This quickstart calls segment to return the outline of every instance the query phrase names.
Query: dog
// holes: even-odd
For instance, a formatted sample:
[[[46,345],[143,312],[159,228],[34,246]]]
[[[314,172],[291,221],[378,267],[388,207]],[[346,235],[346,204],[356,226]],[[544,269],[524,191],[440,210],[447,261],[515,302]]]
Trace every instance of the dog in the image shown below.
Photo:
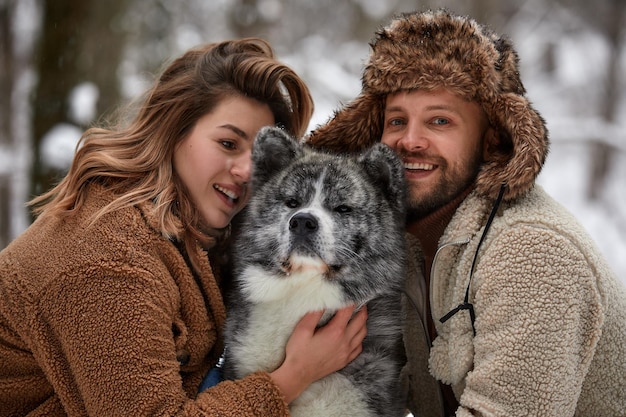
[[[234,283],[229,303],[225,332],[226,350],[223,371],[226,379],[237,379],[258,370],[272,372],[284,361],[286,343],[296,324],[308,311],[325,310],[324,323],[337,309],[350,305],[368,305],[367,333],[361,354],[343,369],[314,383],[289,406],[294,417],[401,416],[404,409],[399,388],[399,374],[404,358],[401,334],[402,325],[400,295],[405,272],[405,188],[403,166],[393,151],[383,144],[377,144],[359,156],[334,155],[317,150],[297,141],[279,128],[265,127],[256,136],[252,149],[251,200],[243,212],[240,226],[234,237],[233,265]]]

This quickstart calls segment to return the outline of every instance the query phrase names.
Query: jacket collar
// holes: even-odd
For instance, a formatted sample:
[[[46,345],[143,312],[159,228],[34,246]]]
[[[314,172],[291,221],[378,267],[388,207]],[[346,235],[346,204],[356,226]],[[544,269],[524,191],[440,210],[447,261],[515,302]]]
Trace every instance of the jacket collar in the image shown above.
[[[407,230],[418,238],[426,257],[432,259],[437,249],[441,237],[448,226],[456,211],[473,189],[473,185],[463,192],[453,200],[444,206],[432,213],[408,225]]]

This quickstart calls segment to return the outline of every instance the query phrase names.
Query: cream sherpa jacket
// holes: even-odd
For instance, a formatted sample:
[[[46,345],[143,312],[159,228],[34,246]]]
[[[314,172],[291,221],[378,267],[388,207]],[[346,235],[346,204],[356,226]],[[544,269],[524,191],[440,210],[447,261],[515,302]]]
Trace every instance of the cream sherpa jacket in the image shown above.
[[[403,372],[403,381],[409,397],[408,403],[416,417],[441,416],[441,398],[431,374],[439,380],[452,385],[460,406],[456,416],[551,416],[612,417],[626,416],[626,290],[608,268],[592,241],[574,218],[536,185],[532,190],[512,203],[504,201],[480,250],[471,283],[468,277],[476,249],[492,204],[491,200],[473,193],[462,203],[442,236],[432,269],[431,288],[426,290],[419,266],[420,247],[416,240],[411,238],[412,264],[406,287],[405,307],[407,314],[405,340],[408,363]],[[431,311],[436,323],[437,335],[430,351],[423,321],[425,297],[429,291],[432,302]],[[475,308],[475,337],[468,310],[461,311],[443,324],[438,319],[463,302],[468,284],[470,288],[469,301]]]
[[[0,416],[7,416],[239,416],[288,416],[287,406],[267,373],[256,373],[242,380],[225,382],[197,395],[198,386],[205,372],[217,362],[223,347],[222,333],[225,311],[218,281],[204,253],[201,274],[194,276],[177,246],[155,230],[150,203],[139,207],[122,209],[103,217],[90,227],[86,227],[92,214],[113,199],[102,187],[92,186],[86,204],[76,215],[62,220],[43,215],[0,254]]]
[[[484,160],[477,175],[473,192],[461,203],[444,233],[430,273],[431,289],[424,288],[419,247],[413,237],[404,307],[407,313],[405,339],[408,362],[403,372],[409,407],[416,417],[442,416],[442,398],[435,378],[452,385],[461,406],[456,416],[581,416],[626,417],[626,291],[611,273],[589,237],[575,219],[534,184],[547,156],[549,140],[545,122],[528,99],[520,76],[519,59],[511,41],[474,20],[442,10],[399,14],[376,32],[370,44],[370,55],[363,69],[361,93],[305,139],[314,146],[336,152],[359,152],[381,139],[384,129],[386,96],[399,91],[443,89],[481,106],[496,134],[484,151]],[[500,190],[504,191],[502,203],[478,255],[476,267],[470,284],[470,269],[491,208]],[[429,293],[438,336],[431,347],[421,319],[430,313],[423,310]],[[475,337],[468,310],[462,310],[443,324],[437,321],[462,303],[469,284],[469,301],[475,307]]]

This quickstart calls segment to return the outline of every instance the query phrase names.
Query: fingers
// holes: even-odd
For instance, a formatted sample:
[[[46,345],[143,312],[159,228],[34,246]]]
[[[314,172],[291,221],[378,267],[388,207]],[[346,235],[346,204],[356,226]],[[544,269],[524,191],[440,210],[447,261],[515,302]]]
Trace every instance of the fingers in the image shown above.
[[[361,327],[365,326],[367,319],[368,315],[367,314],[367,307],[363,306],[355,313],[350,322],[350,325]]]
[[[365,306],[361,307],[355,314],[354,305],[349,305],[349,306],[339,309],[335,314],[331,321],[326,325],[333,325],[343,328],[349,327],[356,328],[364,326],[367,319],[367,310]]]
[[[331,322],[335,322],[338,326],[342,327],[346,327],[353,315],[355,306],[350,304],[349,306],[339,309],[335,314]]]
[[[321,333],[325,335],[331,343],[338,343],[342,340],[346,343],[348,348],[351,353],[350,356],[356,357],[358,353],[352,356],[352,352],[361,351],[361,345],[367,333],[367,310],[365,306],[361,308],[355,313],[353,304],[339,310],[327,324],[318,329],[318,325],[325,311],[316,311],[307,313],[300,321],[294,330],[293,334],[298,338],[308,338],[312,337],[317,333]]]
[[[310,334],[314,333],[316,329],[319,322],[324,314],[323,310],[317,311],[310,312],[304,315],[297,325],[294,331],[305,331]]]
[[[348,306],[337,311],[334,317],[323,327],[317,331],[323,333],[332,340],[333,340],[337,347],[336,354],[341,356],[340,352],[343,352],[344,358],[343,367],[356,358],[362,351],[362,343],[367,333],[366,323],[367,319],[367,309],[363,307],[355,313],[354,306]]]
[[[362,344],[367,332],[366,328],[367,312],[365,306],[355,313],[354,306],[348,306],[337,311],[331,320],[324,326],[318,328],[318,324],[325,312],[319,311],[307,313],[298,323],[287,343],[285,350],[285,362],[274,372],[272,377],[279,382],[289,382],[289,390],[284,391],[287,399],[292,398],[313,382],[346,366],[362,352]]]
[[[354,348],[350,353],[348,356],[347,360],[346,365],[348,364],[358,357],[358,355],[362,352],[363,348],[363,347],[362,343],[357,343]]]
[[[351,327],[355,329],[364,326],[367,319],[367,311],[365,306],[361,307],[355,314],[354,305],[350,305],[338,310],[332,318],[323,328],[334,327],[342,330]],[[305,314],[298,324],[296,328],[312,330],[316,329],[324,313],[323,310],[310,312]]]

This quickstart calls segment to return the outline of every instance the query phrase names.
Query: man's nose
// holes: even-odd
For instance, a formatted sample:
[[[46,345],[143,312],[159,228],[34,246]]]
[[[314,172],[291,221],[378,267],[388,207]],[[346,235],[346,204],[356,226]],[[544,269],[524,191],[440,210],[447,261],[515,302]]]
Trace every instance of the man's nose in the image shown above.
[[[423,150],[429,147],[429,140],[426,134],[426,130],[417,123],[409,123],[403,135],[399,140],[399,145],[405,150],[410,152],[419,150]]]

